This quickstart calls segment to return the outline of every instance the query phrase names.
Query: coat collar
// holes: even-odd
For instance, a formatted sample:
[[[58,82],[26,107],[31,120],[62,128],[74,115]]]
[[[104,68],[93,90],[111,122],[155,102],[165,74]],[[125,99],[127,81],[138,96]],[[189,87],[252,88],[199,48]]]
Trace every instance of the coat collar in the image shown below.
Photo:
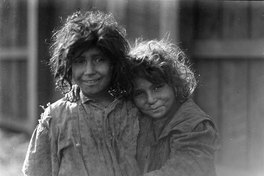
[[[81,103],[85,104],[86,102],[93,101],[93,100],[88,97],[84,95],[82,91],[80,91],[80,97]]]
[[[197,104],[191,99],[189,99],[185,101],[176,112],[170,122],[166,124],[158,138],[159,139],[160,139],[167,136],[170,132],[175,130],[182,131],[186,131],[190,129],[190,128],[194,128],[197,124],[204,120],[209,119],[209,117],[205,112],[201,110]]]

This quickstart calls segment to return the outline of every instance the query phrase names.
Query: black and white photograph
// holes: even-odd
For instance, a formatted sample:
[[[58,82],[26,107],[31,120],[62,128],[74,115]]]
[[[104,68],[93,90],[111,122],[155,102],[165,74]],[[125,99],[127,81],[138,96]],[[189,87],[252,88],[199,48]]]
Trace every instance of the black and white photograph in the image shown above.
[[[264,1],[242,0],[0,0],[0,176],[264,176]]]

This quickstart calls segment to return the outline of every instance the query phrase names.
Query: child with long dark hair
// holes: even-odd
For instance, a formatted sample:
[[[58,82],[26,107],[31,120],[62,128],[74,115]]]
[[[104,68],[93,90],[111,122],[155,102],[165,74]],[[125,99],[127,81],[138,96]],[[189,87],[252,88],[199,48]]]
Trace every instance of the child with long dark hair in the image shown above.
[[[127,98],[127,95],[131,87],[127,72],[128,70],[127,57],[129,50],[129,44],[125,36],[125,30],[115,20],[111,14],[106,14],[99,11],[90,11],[85,13],[77,12],[68,17],[64,25],[53,34],[53,44],[51,47],[51,53],[50,66],[57,85],[65,94],[71,90],[75,83],[80,89],[76,101],[69,101],[67,96],[48,106],[42,116],[32,136],[24,164],[23,169],[24,174],[28,176],[132,176],[138,175],[138,167],[135,159],[136,149],[136,141],[139,129],[138,128],[137,110]]]

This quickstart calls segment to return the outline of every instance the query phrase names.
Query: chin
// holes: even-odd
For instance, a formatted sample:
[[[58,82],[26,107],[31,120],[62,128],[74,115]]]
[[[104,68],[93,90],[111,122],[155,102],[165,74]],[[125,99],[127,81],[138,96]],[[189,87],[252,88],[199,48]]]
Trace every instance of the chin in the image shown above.
[[[148,114],[151,118],[155,119],[159,119],[163,117],[165,115],[161,114]]]

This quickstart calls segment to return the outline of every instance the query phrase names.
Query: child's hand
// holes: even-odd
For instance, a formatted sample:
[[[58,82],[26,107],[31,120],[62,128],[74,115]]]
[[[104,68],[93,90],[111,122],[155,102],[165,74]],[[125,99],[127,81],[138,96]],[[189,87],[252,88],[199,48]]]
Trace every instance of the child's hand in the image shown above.
[[[79,97],[80,89],[78,85],[73,85],[71,89],[71,91],[66,94],[65,95],[66,100],[71,102],[75,102],[79,100]]]

